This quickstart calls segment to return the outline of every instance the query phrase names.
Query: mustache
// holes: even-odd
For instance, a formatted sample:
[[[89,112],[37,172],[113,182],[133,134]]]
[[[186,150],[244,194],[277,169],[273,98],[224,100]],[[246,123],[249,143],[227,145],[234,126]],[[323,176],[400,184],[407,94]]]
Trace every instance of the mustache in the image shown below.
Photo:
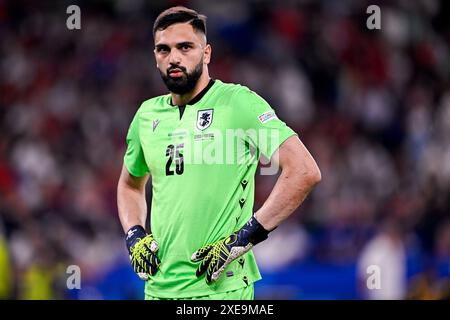
[[[182,66],[177,65],[174,65],[170,66],[167,70],[167,74],[168,74],[172,71],[176,69],[178,69],[185,73],[186,73],[186,68]]]

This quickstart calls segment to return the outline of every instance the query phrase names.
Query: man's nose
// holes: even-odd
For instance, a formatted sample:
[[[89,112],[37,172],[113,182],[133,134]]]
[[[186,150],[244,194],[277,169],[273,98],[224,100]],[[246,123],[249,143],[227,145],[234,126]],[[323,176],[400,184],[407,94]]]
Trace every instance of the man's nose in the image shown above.
[[[170,53],[169,62],[172,64],[176,64],[176,65],[181,63],[181,56],[177,49],[176,51],[175,48],[173,51],[172,49]]]

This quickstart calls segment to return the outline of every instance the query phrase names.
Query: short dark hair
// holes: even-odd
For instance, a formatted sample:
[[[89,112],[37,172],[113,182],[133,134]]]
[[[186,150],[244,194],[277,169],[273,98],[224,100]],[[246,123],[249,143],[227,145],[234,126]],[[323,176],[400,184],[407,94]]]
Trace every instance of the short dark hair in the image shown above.
[[[154,23],[153,30],[153,36],[155,36],[156,31],[163,30],[172,25],[178,23],[184,23],[189,22],[196,31],[199,31],[206,35],[206,16],[198,13],[194,10],[181,6],[176,6],[168,9],[159,14]]]

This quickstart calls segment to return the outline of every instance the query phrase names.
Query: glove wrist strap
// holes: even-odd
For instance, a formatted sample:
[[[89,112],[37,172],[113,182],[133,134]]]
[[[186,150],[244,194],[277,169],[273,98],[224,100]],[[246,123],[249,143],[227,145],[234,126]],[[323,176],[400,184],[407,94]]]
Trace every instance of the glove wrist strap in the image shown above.
[[[254,216],[252,216],[252,217],[246,224],[239,232],[244,232],[245,236],[249,241],[251,244],[255,245],[267,239],[268,238],[268,234],[273,230],[269,231],[268,231],[258,222]]]
[[[138,240],[143,238],[147,235],[144,228],[140,225],[136,225],[132,227],[127,231],[125,242],[130,253],[131,249]]]

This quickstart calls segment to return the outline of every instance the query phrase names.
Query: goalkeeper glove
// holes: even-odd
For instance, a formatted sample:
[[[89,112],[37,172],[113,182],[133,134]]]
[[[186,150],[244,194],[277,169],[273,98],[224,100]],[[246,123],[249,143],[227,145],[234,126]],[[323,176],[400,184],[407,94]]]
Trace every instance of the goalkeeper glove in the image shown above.
[[[216,280],[220,277],[224,270],[230,263],[250,250],[253,246],[266,239],[267,239],[269,231],[265,230],[255,217],[252,217],[242,228],[229,236],[214,243],[205,246],[197,250],[191,257],[191,261],[195,262],[202,261],[196,272],[196,276],[199,277],[206,271],[206,282],[209,283]]]
[[[148,276],[153,276],[157,271],[160,264],[160,261],[156,255],[159,248],[158,244],[153,238],[152,234],[147,234],[142,226],[136,225],[129,229],[126,238],[126,243],[129,253],[132,266],[134,270],[142,280],[148,280]]]

